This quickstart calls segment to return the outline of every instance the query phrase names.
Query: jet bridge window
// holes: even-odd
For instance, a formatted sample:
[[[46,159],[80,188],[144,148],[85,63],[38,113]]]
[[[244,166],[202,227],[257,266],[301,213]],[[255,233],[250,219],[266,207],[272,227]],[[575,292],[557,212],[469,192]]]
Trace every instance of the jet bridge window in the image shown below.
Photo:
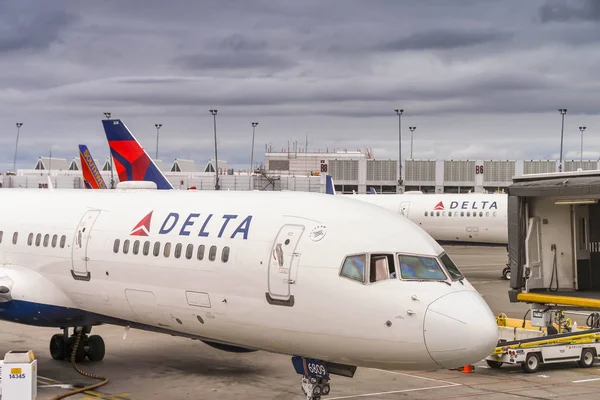
[[[56,235],[53,235],[51,245],[54,249],[57,245],[58,237],[58,235],[54,234]]]
[[[465,277],[463,275],[455,264],[445,252],[440,258],[441,261],[453,280],[457,280],[462,279]]]
[[[346,257],[340,273],[340,275],[360,282],[364,282],[365,275],[366,255],[361,254],[359,255],[354,255]]]
[[[61,235],[60,248],[64,248],[66,243],[66,235],[63,235],[62,237]]]
[[[118,253],[119,251],[120,243],[120,239],[116,239],[114,242],[113,247],[113,251],[114,253]],[[36,242],[37,244],[37,240],[36,238]]]
[[[27,242],[29,246],[32,246],[33,242],[34,233],[30,233],[28,237],[28,242]]]
[[[41,234],[37,233],[39,234],[36,235],[35,246],[40,246],[42,237]]]
[[[447,279],[446,275],[435,258],[431,257],[406,255],[398,255],[398,258],[400,266],[401,278],[409,280],[413,279],[420,280],[445,280]]]
[[[392,254],[387,255],[373,254],[370,257],[370,269],[369,280],[371,283],[374,282],[396,278],[396,272],[394,266],[394,258]]]

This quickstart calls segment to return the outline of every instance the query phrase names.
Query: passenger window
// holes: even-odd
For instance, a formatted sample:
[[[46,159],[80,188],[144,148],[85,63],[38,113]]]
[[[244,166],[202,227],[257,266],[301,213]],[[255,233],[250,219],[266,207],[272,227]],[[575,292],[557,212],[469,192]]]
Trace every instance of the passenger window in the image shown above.
[[[13,235],[13,244],[16,245],[18,241],[18,232],[15,232]]]
[[[489,212],[486,212],[486,217],[489,217]]]
[[[123,252],[124,254],[128,254],[129,250],[130,241],[128,239],[124,241],[123,246]]]
[[[360,282],[364,282],[365,270],[366,259],[366,255],[363,254],[359,255],[354,255],[346,257],[340,273],[340,275]]]
[[[186,257],[187,259],[191,259],[193,255],[194,245],[192,244],[188,244],[186,251]]]
[[[464,216],[464,212],[461,212],[460,216],[463,217]]]
[[[66,235],[63,235],[61,238],[60,244],[60,248],[64,248],[66,243]]]
[[[170,242],[166,242],[164,247],[163,256],[167,258],[170,257],[171,245],[171,243]]]
[[[28,237],[28,244],[30,247],[33,243],[33,239],[34,235],[33,233],[30,233]]]
[[[440,212],[438,210],[436,213],[436,216],[440,217],[438,216],[440,216]]]
[[[48,247],[50,237],[49,234],[46,234],[44,237],[43,245],[44,247]]]
[[[229,258],[230,248],[227,246],[223,248],[221,260],[224,264],[225,263],[227,262]]]
[[[216,259],[217,247],[215,246],[211,246],[209,252],[209,261],[214,261]]]
[[[449,218],[450,217],[452,216],[452,212],[450,210],[448,213]]]
[[[483,217],[483,212],[479,212],[479,216],[482,217]]]
[[[383,280],[396,279],[396,273],[394,268],[393,257],[392,255],[371,255],[370,264],[370,270],[369,279],[371,283]]]
[[[0,243],[2,243],[3,233],[3,231],[0,231]]]
[[[114,253],[118,253],[119,252],[120,240],[121,239],[116,239],[114,242],[113,247],[113,251]]]
[[[197,259],[199,260],[203,260],[204,256],[205,249],[205,245],[200,245],[198,248],[197,255]]]
[[[144,244],[143,249],[143,255],[146,256],[149,254],[150,246],[151,245],[150,241],[146,241]]]
[[[136,240],[133,245],[133,247],[132,251],[134,255],[137,255],[139,253],[140,241],[138,240]]]
[[[467,215],[468,218],[470,216],[470,212],[467,212],[466,216]]]
[[[158,257],[160,253],[160,242],[155,242],[153,250],[153,255],[156,257]]]
[[[424,213],[424,217],[425,215],[427,218],[428,214],[428,211],[425,211]]]
[[[402,255],[398,255],[402,280],[403,279],[430,280],[446,280],[447,278],[445,274],[436,259],[432,257]]]
[[[458,280],[464,278],[463,274],[462,274],[458,268],[446,253],[444,253],[440,258],[440,259],[443,264],[453,280]]]
[[[496,217],[497,213],[495,212],[493,212],[493,217]]]
[[[446,214],[446,211],[443,211],[442,213],[442,217],[443,215],[445,218]]]
[[[175,258],[179,259],[181,257],[182,249],[182,244],[180,243],[178,243],[175,248],[175,250],[174,254]]]
[[[59,236],[55,234],[54,236],[53,234],[52,240],[52,244],[51,244],[54,249],[57,245],[58,237]]]
[[[35,246],[36,244],[36,246],[40,246],[42,237],[41,234],[38,233],[36,236]]]

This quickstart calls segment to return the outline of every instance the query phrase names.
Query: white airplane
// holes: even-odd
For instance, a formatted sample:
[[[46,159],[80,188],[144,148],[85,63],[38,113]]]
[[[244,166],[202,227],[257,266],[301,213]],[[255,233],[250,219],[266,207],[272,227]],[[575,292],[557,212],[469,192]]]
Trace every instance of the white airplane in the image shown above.
[[[476,193],[454,194],[436,194],[406,193],[404,194],[360,194],[344,195],[346,197],[377,205],[395,213],[406,217],[421,227],[435,239],[439,242],[499,245],[506,246],[508,242],[508,224],[507,220],[508,198],[506,194],[482,194]],[[326,194],[336,194],[331,178],[326,176]]]
[[[93,325],[112,324],[198,339],[221,350],[238,352],[259,350],[291,355],[308,400],[329,393],[329,373],[353,376],[357,366],[406,370],[452,368],[474,363],[489,355],[497,343],[497,325],[488,305],[439,246],[426,232],[405,218],[394,216],[381,208],[342,197],[296,192],[259,192],[179,191],[121,188],[135,186],[130,182],[114,190],[43,190],[33,194],[30,190],[4,189],[0,193],[0,319],[23,324],[63,329],[50,340],[50,353],[55,360],[70,356],[76,337],[85,344],[75,350],[78,359],[102,360],[106,352],[101,336],[89,335]]]

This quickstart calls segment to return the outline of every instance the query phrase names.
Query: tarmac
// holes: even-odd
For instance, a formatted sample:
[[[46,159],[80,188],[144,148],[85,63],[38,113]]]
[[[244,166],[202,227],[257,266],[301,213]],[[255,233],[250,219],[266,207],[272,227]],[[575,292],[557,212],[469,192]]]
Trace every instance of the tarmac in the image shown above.
[[[84,371],[108,377],[109,383],[95,391],[69,397],[71,399],[215,399],[226,400],[243,399],[300,400],[305,398],[300,388],[300,376],[295,374],[290,357],[262,352],[236,354],[219,351],[197,341],[131,329],[125,341],[123,327],[101,326],[94,328],[94,332],[103,336],[107,349],[106,358],[101,362],[80,364]],[[490,369],[484,361],[476,364],[474,373],[446,370],[413,372],[409,373],[359,368],[353,379],[332,375],[330,396],[324,396],[322,400],[355,399],[483,399],[489,400],[534,399],[597,399],[600,392],[600,365],[587,369],[580,368],[576,363],[544,366],[535,374],[525,374],[519,366]],[[38,399],[49,399],[68,390],[65,385],[87,384],[97,382],[77,374],[68,362],[51,360],[48,350],[49,339],[57,330],[0,322],[0,355],[12,350],[32,349],[38,361]],[[509,282],[501,278],[501,272],[507,261],[506,248],[447,246],[447,251],[467,278],[482,294],[496,315],[502,312],[513,318],[522,318],[529,306],[525,304],[511,304],[508,299]]]

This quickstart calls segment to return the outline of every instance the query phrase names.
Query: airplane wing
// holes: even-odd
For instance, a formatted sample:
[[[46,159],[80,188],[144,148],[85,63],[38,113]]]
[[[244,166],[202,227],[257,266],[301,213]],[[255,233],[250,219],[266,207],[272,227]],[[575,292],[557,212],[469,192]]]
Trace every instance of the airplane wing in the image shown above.
[[[93,159],[89,150],[86,145],[79,145],[79,152],[81,163],[81,168],[86,189],[107,189],[107,187],[94,160]]]
[[[122,121],[119,119],[110,119],[102,121],[116,169],[121,182],[128,181],[151,181],[156,183],[158,189],[166,190],[174,188],[148,154]]]

